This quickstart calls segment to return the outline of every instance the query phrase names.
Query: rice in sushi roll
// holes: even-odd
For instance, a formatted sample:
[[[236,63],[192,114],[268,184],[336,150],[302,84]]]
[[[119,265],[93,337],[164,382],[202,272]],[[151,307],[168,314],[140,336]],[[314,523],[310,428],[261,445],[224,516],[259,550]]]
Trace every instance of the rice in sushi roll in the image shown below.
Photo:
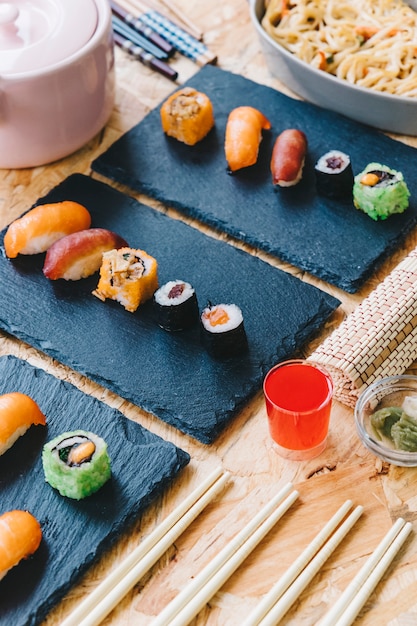
[[[401,172],[391,169],[387,166],[376,163],[369,163],[363,171],[356,176],[353,189],[353,196],[354,204],[356,208],[363,211],[374,220],[385,220],[391,215],[397,213],[402,213],[408,208],[410,193]]]
[[[97,287],[92,293],[104,302],[107,298],[118,301],[128,312],[134,312],[143,303],[151,298],[158,287],[157,261],[143,250],[122,247],[118,249],[113,249],[103,253],[102,262],[100,269],[100,277]]]
[[[202,344],[210,355],[216,358],[221,358],[238,355],[246,351],[248,346],[242,311],[236,304],[219,304],[215,305],[209,304],[203,311],[201,315],[201,336]]]
[[[341,151],[334,150],[328,152],[319,158],[315,166],[316,184],[318,193],[329,198],[342,199],[346,197],[352,197],[352,191],[354,180],[350,157]]]
[[[42,454],[42,460],[45,479],[51,486],[58,490],[61,495],[78,500],[82,499],[97,491],[111,478],[111,466],[106,443],[102,438],[91,432],[80,430],[66,432],[56,437],[44,446]]]
[[[198,321],[198,304],[196,294],[194,288],[187,282],[179,280],[172,280],[161,286],[154,294],[154,307],[156,319],[159,326],[168,331],[174,331],[183,330],[188,328]]]

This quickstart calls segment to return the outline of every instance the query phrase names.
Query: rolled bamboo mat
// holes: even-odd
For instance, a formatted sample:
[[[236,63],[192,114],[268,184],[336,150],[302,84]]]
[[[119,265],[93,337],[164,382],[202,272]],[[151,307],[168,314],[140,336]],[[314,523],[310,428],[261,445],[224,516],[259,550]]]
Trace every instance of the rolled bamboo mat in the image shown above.
[[[318,347],[308,358],[322,365],[330,372],[334,382],[334,398],[353,408],[362,390],[379,378],[403,374],[417,358],[417,247],[406,258],[395,267],[392,271]]]

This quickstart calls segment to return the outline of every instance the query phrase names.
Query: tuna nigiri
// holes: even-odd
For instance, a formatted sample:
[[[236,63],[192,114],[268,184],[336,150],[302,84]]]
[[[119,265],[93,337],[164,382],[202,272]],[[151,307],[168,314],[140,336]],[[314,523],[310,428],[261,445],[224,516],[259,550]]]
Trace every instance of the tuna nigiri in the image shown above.
[[[91,217],[89,211],[81,204],[71,201],[64,201],[56,203],[39,205],[29,211],[20,218],[11,223],[4,237],[4,246],[7,257],[14,258],[19,254],[30,255],[44,252],[56,241],[64,236],[77,231],[89,228],[91,224]]]
[[[242,168],[250,166],[255,164],[258,158],[259,146],[262,139],[262,131],[271,129],[271,125],[269,121],[258,109],[248,106],[241,106],[232,110],[229,115],[226,126],[225,137],[225,154],[229,169],[233,172]]]
[[[18,392],[12,392],[0,396],[0,456],[6,452],[17,440],[21,436],[33,425],[46,425],[46,419],[36,402],[26,394]]]
[[[44,275],[51,280],[63,279],[68,280],[77,280],[88,277],[100,269],[103,253],[110,250],[128,246],[127,242],[120,236],[106,229],[98,228],[89,228],[66,236],[60,239],[49,248],[46,254],[43,270]]]
[[[22,559],[26,559],[36,551],[41,543],[42,535],[41,527],[38,521],[32,514],[27,511],[19,510],[15,510],[4,513],[0,517],[0,580],[4,577],[10,569],[17,565]]]

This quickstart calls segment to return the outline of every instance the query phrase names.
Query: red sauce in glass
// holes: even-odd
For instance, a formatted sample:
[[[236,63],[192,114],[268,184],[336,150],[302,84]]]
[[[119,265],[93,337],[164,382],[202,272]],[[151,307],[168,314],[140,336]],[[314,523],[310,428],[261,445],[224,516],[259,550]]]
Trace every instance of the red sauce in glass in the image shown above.
[[[319,369],[306,363],[298,363],[294,362],[281,366],[273,370],[266,378],[264,385],[271,437],[281,446],[293,450],[300,450],[314,448],[324,441],[327,435],[331,407],[332,385],[331,378]]]

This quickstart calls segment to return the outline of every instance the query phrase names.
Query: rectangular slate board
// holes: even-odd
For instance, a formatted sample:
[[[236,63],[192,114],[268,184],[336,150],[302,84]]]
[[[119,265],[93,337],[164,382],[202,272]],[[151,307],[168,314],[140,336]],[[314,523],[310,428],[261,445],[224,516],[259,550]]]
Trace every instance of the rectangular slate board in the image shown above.
[[[141,248],[157,259],[160,285],[172,279],[188,280],[194,287],[202,309],[210,299],[213,303],[233,302],[242,308],[249,344],[249,354],[219,362],[212,359],[201,346],[198,326],[187,331],[169,333],[156,326],[150,300],[132,314],[114,301],[102,302],[90,294],[97,284],[97,276],[75,282],[50,281],[42,275],[43,255],[14,259],[0,258],[0,327],[204,443],[211,443],[234,416],[261,387],[264,374],[275,362],[291,356],[317,331],[340,302],[335,298],[248,254],[150,208],[98,181],[76,174],[51,191],[41,202],[69,199],[83,203],[92,213],[92,225],[111,229],[126,239],[131,246]]]
[[[83,393],[67,382],[61,381],[40,369],[12,356],[0,357],[0,394],[17,391],[30,395],[38,404],[46,416],[47,427],[34,426],[0,458],[0,514],[13,509],[29,510],[41,524],[43,537],[40,547],[34,555],[11,570],[0,582],[0,626],[31,626],[40,623],[54,606],[87,569],[137,518],[157,495],[166,489],[179,471],[189,462],[189,455],[126,418],[118,411]],[[44,481],[41,457],[43,445],[57,435],[79,428],[92,431],[106,440],[112,465],[112,478],[96,493],[80,502],[63,497]]]
[[[156,108],[93,162],[92,168],[103,175],[159,200],[200,221],[286,261],[351,293],[356,292],[392,252],[400,247],[406,236],[417,224],[417,181],[414,170],[417,153],[415,149],[393,140],[376,131],[311,104],[293,99],[277,91],[213,66],[206,66],[186,83],[206,93],[213,102],[216,126],[203,141],[191,148],[163,134],[160,119],[160,107]],[[350,198],[344,203],[326,199],[316,194],[314,165],[320,156],[334,148],[350,154],[354,173],[358,173],[370,162],[380,162],[403,172],[411,193],[410,208],[401,215],[392,216],[386,221],[376,222],[354,208]],[[250,105],[258,108],[271,120],[272,130],[264,133],[257,165],[231,175],[227,171],[223,147],[226,122],[230,110],[239,105]],[[284,189],[274,189],[271,180],[269,161],[275,139],[280,132],[292,126],[306,132],[309,146],[302,181],[296,186]]]

